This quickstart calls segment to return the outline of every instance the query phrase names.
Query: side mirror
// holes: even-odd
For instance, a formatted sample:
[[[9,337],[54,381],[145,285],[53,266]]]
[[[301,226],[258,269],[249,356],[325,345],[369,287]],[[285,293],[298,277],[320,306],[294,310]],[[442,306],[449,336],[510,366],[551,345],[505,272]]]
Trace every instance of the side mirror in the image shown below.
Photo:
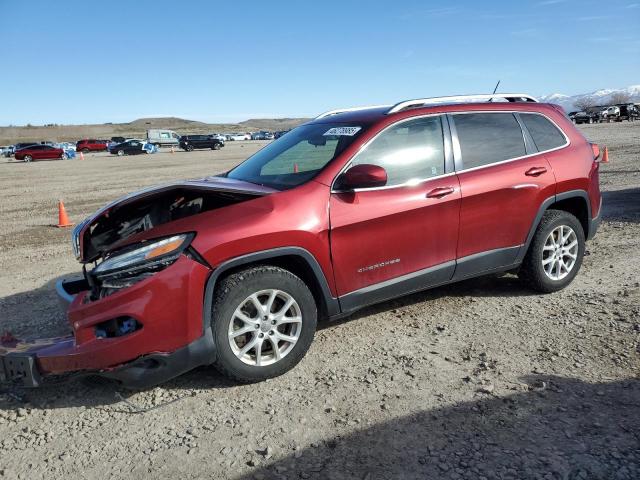
[[[362,188],[372,188],[385,186],[387,182],[387,174],[384,168],[376,165],[366,164],[360,164],[350,168],[337,179],[336,188],[340,190],[350,190]]]

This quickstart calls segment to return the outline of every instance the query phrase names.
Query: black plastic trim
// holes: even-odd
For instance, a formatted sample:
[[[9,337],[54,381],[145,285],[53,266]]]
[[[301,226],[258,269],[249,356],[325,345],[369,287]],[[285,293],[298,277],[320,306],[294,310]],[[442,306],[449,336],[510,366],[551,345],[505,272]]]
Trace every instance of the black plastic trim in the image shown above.
[[[476,276],[482,275],[486,272],[492,272],[507,267],[511,267],[516,261],[522,246],[514,246],[486,251],[471,255],[458,259],[454,275],[451,281],[457,281]]]
[[[599,207],[598,214],[595,218],[590,218],[589,227],[589,231],[587,235],[587,240],[592,239],[595,235],[601,223],[602,217],[602,198],[601,196]]]
[[[87,281],[84,277],[75,276],[74,277],[58,280],[55,285],[56,292],[58,296],[59,304],[63,312],[66,312],[70,304],[79,292],[89,290],[90,287]]]
[[[149,388],[181,375],[199,366],[211,365],[215,360],[215,346],[211,329],[207,326],[203,336],[185,346],[167,354],[154,354],[146,355],[115,369],[109,371],[95,372],[99,375],[117,381],[127,388]]]
[[[455,173],[453,146],[451,135],[451,131],[447,115],[440,115],[443,135],[445,158],[445,174]]]
[[[211,325],[211,321],[213,294],[217,281],[221,274],[233,268],[252,263],[259,262],[286,256],[296,256],[305,261],[312,270],[321,290],[321,294],[327,314],[330,317],[340,314],[340,305],[337,298],[333,297],[329,288],[325,275],[315,257],[308,251],[300,247],[282,247],[256,252],[231,259],[220,264],[213,270],[206,284],[204,295],[203,328],[207,328]]]
[[[422,290],[447,283],[451,280],[455,269],[455,261],[450,261],[438,265],[414,272],[363,288],[349,293],[340,297],[340,303],[345,314],[356,310],[363,307]]]

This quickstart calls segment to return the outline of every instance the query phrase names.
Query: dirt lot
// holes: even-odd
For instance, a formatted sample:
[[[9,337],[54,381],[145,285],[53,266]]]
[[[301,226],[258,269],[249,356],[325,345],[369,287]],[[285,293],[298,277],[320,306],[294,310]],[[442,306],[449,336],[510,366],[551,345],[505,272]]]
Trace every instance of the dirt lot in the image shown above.
[[[298,367],[282,377],[256,385],[234,385],[206,367],[149,391],[127,392],[107,383],[80,381],[37,391],[3,391],[0,395],[0,478],[128,478],[385,479],[389,478],[456,479],[640,479],[640,283],[640,123],[584,126],[590,139],[609,146],[611,163],[602,166],[601,180],[604,193],[604,222],[596,238],[589,245],[582,271],[570,288],[552,295],[533,295],[510,276],[481,278],[371,307],[344,321],[321,326],[311,350]],[[258,142],[231,143],[220,152],[166,153],[143,157],[111,158],[104,154],[89,155],[86,160],[0,165],[0,331],[9,330],[20,336],[46,336],[67,331],[52,289],[52,280],[78,269],[69,247],[69,231],[50,227],[56,220],[56,201],[62,197],[74,222],[113,198],[145,185],[220,172],[259,148]],[[144,413],[136,409],[158,407]]]

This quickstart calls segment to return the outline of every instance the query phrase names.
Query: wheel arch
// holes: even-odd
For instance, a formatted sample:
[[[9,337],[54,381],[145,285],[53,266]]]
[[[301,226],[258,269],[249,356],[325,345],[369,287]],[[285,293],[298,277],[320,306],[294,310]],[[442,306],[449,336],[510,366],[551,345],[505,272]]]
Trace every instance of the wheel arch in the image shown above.
[[[273,265],[290,271],[299,277],[307,284],[313,295],[318,307],[320,317],[325,318],[338,315],[340,311],[338,299],[332,296],[327,280],[318,262],[310,252],[300,247],[282,247],[249,254],[227,260],[214,269],[206,283],[204,294],[203,325],[205,329],[211,325],[212,305],[215,290],[220,281],[228,275],[255,265]]]
[[[592,220],[590,203],[588,193],[584,190],[572,190],[565,192],[559,193],[546,199],[540,206],[532,224],[525,242],[522,246],[516,260],[516,264],[522,262],[529,248],[530,244],[544,214],[547,210],[552,209],[565,211],[577,217],[583,228],[586,239],[592,238],[594,231],[592,226],[593,220]]]

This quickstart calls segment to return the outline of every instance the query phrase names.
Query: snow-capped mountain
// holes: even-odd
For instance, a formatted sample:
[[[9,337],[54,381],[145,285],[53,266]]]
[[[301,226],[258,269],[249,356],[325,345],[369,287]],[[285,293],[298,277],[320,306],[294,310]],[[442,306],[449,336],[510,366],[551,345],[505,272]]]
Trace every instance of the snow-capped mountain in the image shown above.
[[[619,89],[602,89],[589,93],[570,96],[558,93],[537,97],[540,102],[560,104],[567,112],[578,110],[574,103],[585,98],[591,98],[595,105],[607,105],[613,103],[613,97],[617,94],[621,94],[628,95],[630,101],[636,102],[640,102],[640,85],[633,85],[628,87]]]

